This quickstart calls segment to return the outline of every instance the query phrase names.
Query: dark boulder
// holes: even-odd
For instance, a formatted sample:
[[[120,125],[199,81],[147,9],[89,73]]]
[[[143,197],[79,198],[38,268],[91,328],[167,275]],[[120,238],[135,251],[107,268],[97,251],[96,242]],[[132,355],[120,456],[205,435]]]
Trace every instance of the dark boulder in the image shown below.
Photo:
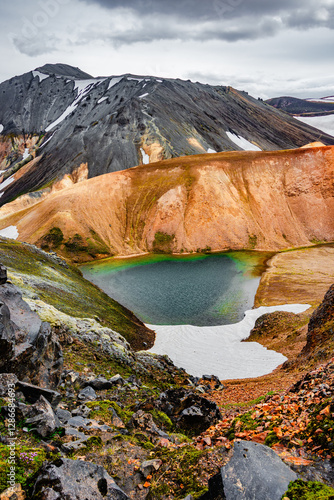
[[[95,390],[106,390],[111,389],[114,385],[113,383],[109,381],[105,378],[101,376],[95,379],[88,381],[84,383],[84,386],[89,386],[93,388]]]
[[[218,407],[215,403],[201,396],[183,388],[178,389],[170,389],[161,394],[159,398],[154,405],[169,416],[173,422],[181,428],[194,434],[199,434],[219,421],[222,417]]]
[[[19,379],[42,387],[54,389],[58,387],[63,366],[63,358],[62,349],[58,341],[57,336],[49,324],[44,322],[41,326],[34,343],[33,344],[25,343],[16,345],[16,349],[15,356],[12,361],[12,369],[17,375]]]
[[[15,352],[15,329],[13,324],[10,318],[10,313],[9,309],[5,303],[0,302],[0,370],[5,372],[10,371],[10,361],[13,357]]]
[[[79,460],[73,460],[62,458],[53,463],[44,463],[38,473],[37,479],[32,491],[31,500],[38,500],[42,498],[46,500],[128,500],[129,498],[117,485],[102,466],[92,463]]]
[[[87,386],[79,392],[78,397],[79,400],[89,401],[93,401],[96,400],[97,396],[96,392],[95,391],[91,386]]]
[[[7,281],[7,271],[6,267],[1,264],[0,265],[0,285],[2,285],[6,283]]]
[[[44,438],[48,436],[61,426],[59,419],[56,417],[50,404],[42,395],[39,399],[34,405],[28,406],[20,403],[19,408],[25,420],[25,424],[31,425],[33,429]]]
[[[203,500],[281,500],[282,496],[288,488],[289,482],[298,479],[297,474],[288,467],[271,448],[254,442],[244,441],[235,441],[233,455],[229,462],[221,469],[221,473],[213,477],[209,482],[209,492],[199,498]]]
[[[42,396],[47,400],[48,400],[52,407],[56,407],[61,400],[61,394],[55,391],[51,390],[31,384],[20,381],[17,382],[17,387],[23,394],[27,402],[34,403]]]
[[[42,323],[37,314],[31,310],[26,302],[22,299],[22,295],[14,285],[8,283],[0,287],[0,371],[14,373],[22,381],[46,388],[54,389],[58,386],[63,366],[63,359],[62,350],[55,332],[48,323]]]

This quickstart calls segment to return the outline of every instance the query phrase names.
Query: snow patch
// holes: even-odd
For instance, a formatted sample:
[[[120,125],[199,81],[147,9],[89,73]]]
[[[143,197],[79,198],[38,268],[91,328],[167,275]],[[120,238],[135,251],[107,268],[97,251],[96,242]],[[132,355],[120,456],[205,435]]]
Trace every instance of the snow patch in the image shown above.
[[[163,83],[163,81],[159,79],[156,79],[156,82],[161,83]]]
[[[277,311],[300,313],[308,309],[310,305],[300,304],[283,305],[267,307],[263,306],[246,312],[243,320],[239,323],[228,325],[202,327],[187,325],[175,325],[171,326],[161,325],[146,325],[157,333],[155,343],[150,352],[169,356],[176,366],[184,368],[190,375],[199,376],[208,373],[217,375],[220,380],[258,377],[269,373],[287,359],[281,354],[267,349],[256,342],[242,343],[241,341],[247,338],[255,324],[256,319],[264,314]]]
[[[149,95],[149,93],[146,93],[139,96],[140,99],[145,97]]]
[[[25,160],[27,159],[30,153],[29,154],[29,149],[27,148],[26,147],[23,154],[23,158],[21,159]]]
[[[244,138],[228,131],[226,131],[226,133],[230,140],[242,149],[244,150],[261,151],[261,149]]]
[[[18,231],[16,226],[9,226],[1,230],[0,231],[0,236],[12,239],[17,239],[19,235]]]
[[[207,153],[211,154],[212,153],[217,153],[214,149],[210,148],[208,148],[207,151]]]
[[[131,77],[129,77],[126,79],[140,82],[144,81],[144,79],[142,79]]]
[[[149,164],[150,162],[150,158],[148,154],[146,154],[143,148],[140,148],[140,152],[141,150],[143,164]]]
[[[103,102],[109,98],[107,97],[104,97],[100,98],[97,102],[97,104],[99,104]]]
[[[50,131],[57,125],[62,122],[65,118],[73,112],[79,103],[93,88],[101,83],[107,79],[102,78],[100,79],[74,80],[75,86],[73,88],[78,90],[77,96],[71,105],[69,105],[67,109],[52,123],[45,128],[46,132]]]
[[[14,180],[14,175],[12,175],[0,184],[0,191],[3,191],[5,187],[6,187],[12,183],[15,179]],[[1,196],[3,193],[0,195]]]
[[[37,76],[39,78],[40,82],[48,78],[49,78],[50,75],[44,74],[38,71],[32,71],[33,77],[34,79]]]
[[[40,148],[44,147],[53,137],[54,136],[56,131],[54,131],[50,137],[40,146]]]
[[[4,127],[1,123],[0,126],[0,132],[1,134],[4,129]]]
[[[108,90],[114,86],[118,83],[124,78],[122,77],[115,77],[110,80],[109,85],[107,90]]]
[[[321,131],[330,135],[334,136],[334,114],[330,114],[330,115],[311,117],[303,117],[295,116],[295,118],[304,123],[311,126],[316,128]]]

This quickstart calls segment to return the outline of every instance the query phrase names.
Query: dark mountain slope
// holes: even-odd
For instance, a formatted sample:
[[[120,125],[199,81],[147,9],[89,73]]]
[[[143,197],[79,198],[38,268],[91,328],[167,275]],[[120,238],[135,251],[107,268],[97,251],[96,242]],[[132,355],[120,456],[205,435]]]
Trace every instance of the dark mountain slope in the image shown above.
[[[89,79],[89,75],[75,68],[58,64],[44,66],[35,71],[10,79],[0,85],[0,129],[2,136],[0,147],[0,169],[5,170],[2,181],[6,181],[15,172],[20,172],[3,186],[0,203],[5,203],[24,193],[34,191],[51,184],[84,165],[87,170],[87,176],[91,177],[132,167],[139,164],[186,155],[254,148],[265,150],[290,149],[318,140],[328,145],[334,144],[334,138],[294,119],[268,105],[230,87],[215,87],[187,81],[125,75],[118,77]],[[36,134],[36,147],[28,151],[39,160],[29,164],[31,158],[24,158],[23,153],[26,137]],[[21,149],[14,145],[21,140]]]

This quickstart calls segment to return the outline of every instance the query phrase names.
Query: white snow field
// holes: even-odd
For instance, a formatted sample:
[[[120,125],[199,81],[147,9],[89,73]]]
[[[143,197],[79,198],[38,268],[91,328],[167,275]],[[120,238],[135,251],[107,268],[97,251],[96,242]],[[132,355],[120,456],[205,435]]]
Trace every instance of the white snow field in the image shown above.
[[[236,144],[238,146],[244,150],[251,151],[261,151],[261,149],[244,138],[228,131],[226,131],[226,133],[230,140]]]
[[[330,135],[334,136],[334,114],[330,114],[330,115],[319,116],[313,117],[303,117],[295,116],[295,118],[302,122],[314,127]]]
[[[155,343],[150,352],[169,356],[176,366],[184,368],[190,374],[194,376],[201,376],[205,374],[214,374],[221,380],[248,378],[261,376],[269,373],[286,360],[282,354],[269,350],[255,342],[240,342],[249,336],[251,330],[254,326],[257,318],[264,314],[277,311],[284,311],[296,313],[300,313],[311,307],[306,304],[291,304],[267,307],[261,307],[247,311],[243,320],[239,323],[228,325],[202,327],[187,325],[168,326],[164,325],[146,325],[157,333]]]
[[[19,235],[16,226],[9,226],[1,230],[0,231],[0,236],[12,239],[17,239]]]

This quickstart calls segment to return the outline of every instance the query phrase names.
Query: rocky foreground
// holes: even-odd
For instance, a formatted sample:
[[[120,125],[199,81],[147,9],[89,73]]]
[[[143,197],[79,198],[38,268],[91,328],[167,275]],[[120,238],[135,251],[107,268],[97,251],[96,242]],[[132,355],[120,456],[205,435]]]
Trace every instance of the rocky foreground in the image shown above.
[[[1,500],[12,498],[37,500],[162,499],[241,499],[331,499],[334,494],[334,365],[333,352],[334,286],[330,289],[310,319],[296,316],[259,318],[253,333],[260,341],[270,341],[274,335],[289,334],[291,347],[304,335],[302,346],[275,375],[274,379],[238,381],[238,390],[244,394],[234,402],[231,391],[234,381],[221,382],[211,373],[198,379],[175,367],[168,358],[143,351],[133,339],[141,333],[149,343],[149,332],[124,310],[114,309],[105,324],[90,307],[75,307],[79,281],[84,287],[84,279],[62,260],[28,245],[3,241],[0,259],[6,263],[0,274],[0,431]],[[99,290],[86,284],[85,293],[92,298]],[[252,399],[252,387],[263,387],[262,394]],[[123,315],[125,324],[114,318],[118,314]],[[11,465],[15,468],[15,478],[11,472]]]

